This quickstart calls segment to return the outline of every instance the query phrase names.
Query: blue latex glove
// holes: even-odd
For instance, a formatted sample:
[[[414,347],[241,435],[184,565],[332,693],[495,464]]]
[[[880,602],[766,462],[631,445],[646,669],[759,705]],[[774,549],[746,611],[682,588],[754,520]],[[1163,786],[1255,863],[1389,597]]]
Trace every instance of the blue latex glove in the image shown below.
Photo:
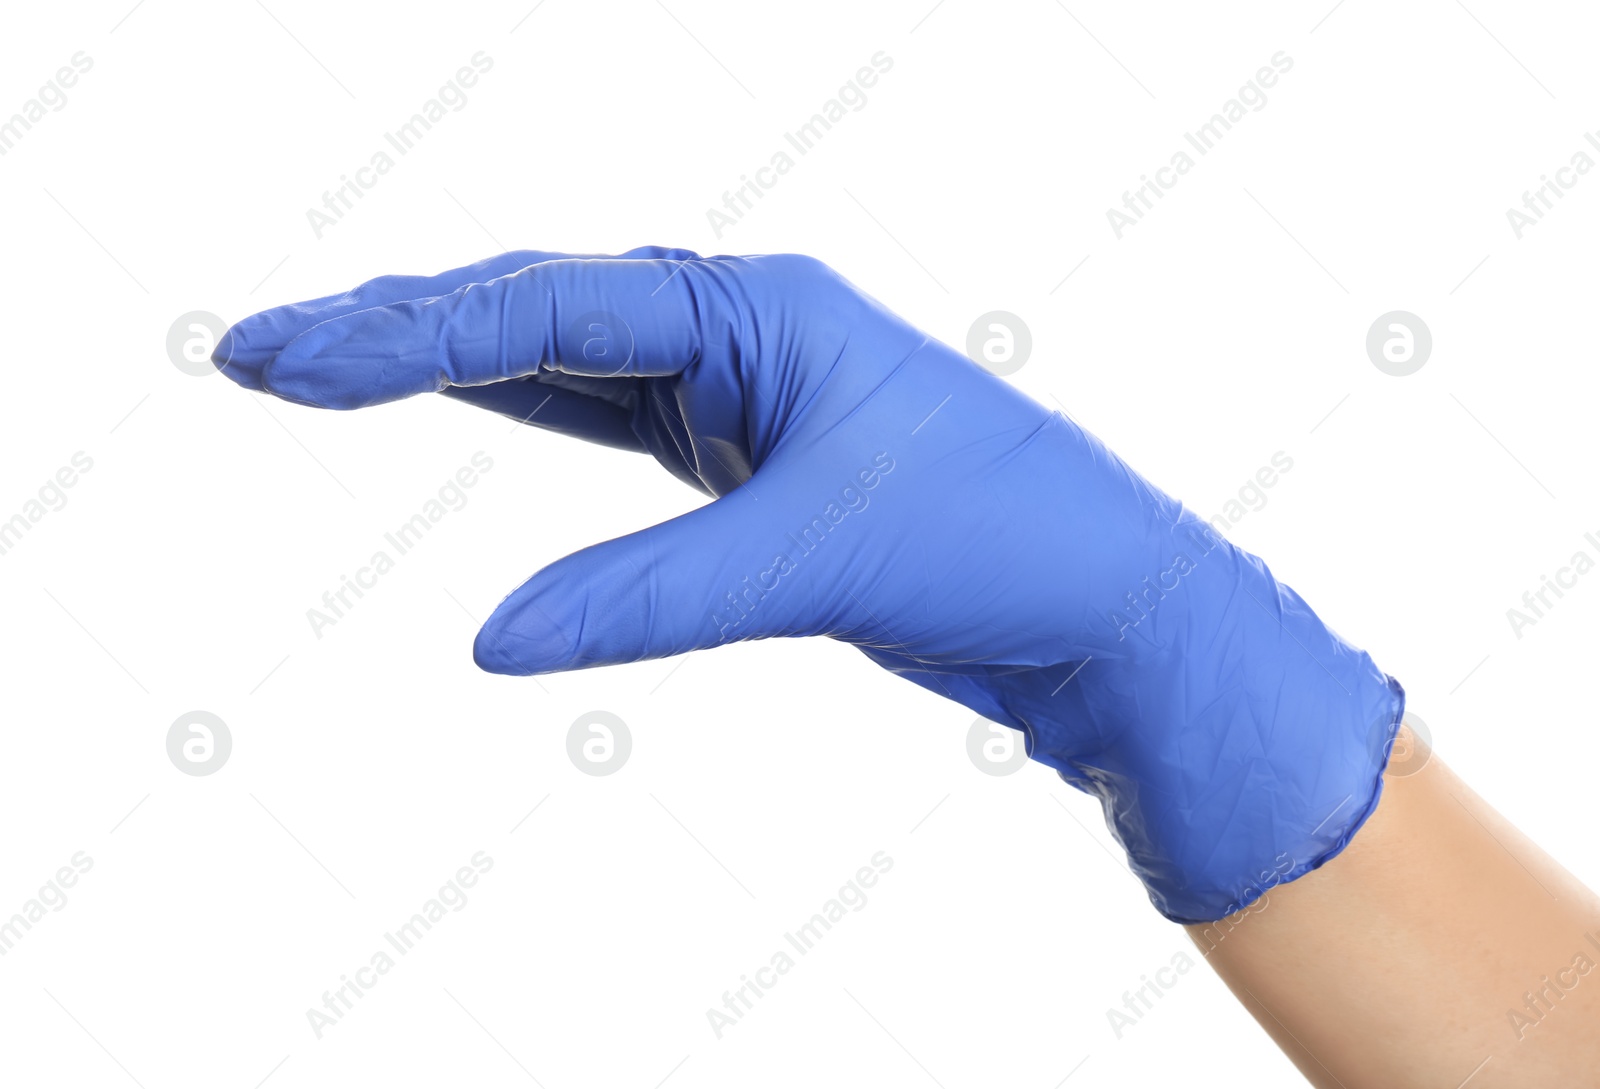
[[[1108,822],[1161,913],[1178,922],[1213,922],[1334,857],[1374,809],[1403,702],[1401,687],[1335,634],[1265,566],[1134,472],[1090,434],[906,323],[817,261],[802,256],[714,257],[652,249],[600,260],[521,251],[436,277],[377,279],[350,294],[269,311],[238,323],[218,345],[217,362],[234,380],[302,404],[349,410],[435,390],[556,431],[650,453],[679,477],[718,499],[672,521],[574,553],[541,570],[500,604],[475,640],[474,657],[487,671],[531,674],[662,657],[748,638],[825,635],[855,644],[880,665],[1026,734],[1027,752],[1102,801]]]

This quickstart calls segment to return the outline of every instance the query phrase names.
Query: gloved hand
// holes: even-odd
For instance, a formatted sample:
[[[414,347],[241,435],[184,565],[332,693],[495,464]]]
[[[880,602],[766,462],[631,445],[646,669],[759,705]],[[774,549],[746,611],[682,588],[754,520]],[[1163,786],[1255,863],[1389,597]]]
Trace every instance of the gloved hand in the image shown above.
[[[1335,856],[1374,809],[1403,702],[1401,687],[1332,631],[1261,563],[1134,472],[1089,433],[898,318],[816,260],[796,255],[700,258],[685,251],[646,250],[606,259],[519,252],[430,278],[381,278],[344,295],[265,312],[238,323],[217,346],[216,363],[237,382],[301,404],[349,410],[436,390],[538,426],[652,454],[676,476],[718,498],[678,519],[569,555],[538,572],[496,608],[474,643],[476,662],[495,673],[532,674],[675,655],[739,639],[824,635],[855,644],[880,665],[1026,734],[1027,752],[1102,801],[1108,822],[1159,910],[1177,922],[1213,922]]]

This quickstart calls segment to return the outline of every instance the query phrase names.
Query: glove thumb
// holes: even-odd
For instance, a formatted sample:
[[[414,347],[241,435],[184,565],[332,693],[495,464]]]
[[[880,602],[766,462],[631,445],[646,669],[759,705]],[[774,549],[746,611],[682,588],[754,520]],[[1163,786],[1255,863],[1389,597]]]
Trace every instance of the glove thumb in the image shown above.
[[[529,675],[666,657],[744,639],[815,634],[817,625],[802,622],[798,614],[809,610],[809,595],[793,583],[795,545],[776,511],[784,506],[776,488],[770,496],[760,476],[709,504],[656,526],[580,550],[542,569],[505,599],[484,624],[474,643],[474,661],[486,671],[510,675]]]

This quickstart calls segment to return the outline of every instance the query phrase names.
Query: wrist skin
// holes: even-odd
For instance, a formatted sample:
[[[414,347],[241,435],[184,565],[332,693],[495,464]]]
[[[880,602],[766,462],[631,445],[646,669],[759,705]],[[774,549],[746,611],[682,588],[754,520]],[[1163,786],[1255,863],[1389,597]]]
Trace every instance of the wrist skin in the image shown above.
[[[1600,899],[1495,810],[1405,728],[1396,743],[1381,803],[1344,852],[1316,872],[1274,889],[1236,917],[1187,928],[1193,941],[1241,1002],[1311,1082],[1322,1089],[1399,1089],[1466,1084],[1471,1089],[1521,1089],[1535,1085],[1593,1085],[1600,1057]]]

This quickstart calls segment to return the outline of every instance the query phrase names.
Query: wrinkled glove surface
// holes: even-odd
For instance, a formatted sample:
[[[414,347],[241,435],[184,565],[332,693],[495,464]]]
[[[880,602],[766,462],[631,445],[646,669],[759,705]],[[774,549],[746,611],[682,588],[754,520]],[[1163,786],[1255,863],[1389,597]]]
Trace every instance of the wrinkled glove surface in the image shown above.
[[[743,639],[823,635],[853,643],[881,666],[1025,734],[1028,753],[1102,801],[1108,823],[1161,913],[1178,922],[1216,921],[1338,854],[1375,807],[1404,700],[1401,687],[1329,628],[1263,564],[1134,472],[1091,434],[914,328],[816,260],[799,256],[711,257],[653,248],[607,258],[519,251],[434,277],[381,277],[346,294],[270,310],[237,323],[216,347],[216,364],[236,382],[301,404],[346,410],[436,391],[547,429],[646,453],[715,500],[675,520],[571,554],[536,573],[497,607],[474,642],[475,661],[491,672],[525,675],[669,656]]]

